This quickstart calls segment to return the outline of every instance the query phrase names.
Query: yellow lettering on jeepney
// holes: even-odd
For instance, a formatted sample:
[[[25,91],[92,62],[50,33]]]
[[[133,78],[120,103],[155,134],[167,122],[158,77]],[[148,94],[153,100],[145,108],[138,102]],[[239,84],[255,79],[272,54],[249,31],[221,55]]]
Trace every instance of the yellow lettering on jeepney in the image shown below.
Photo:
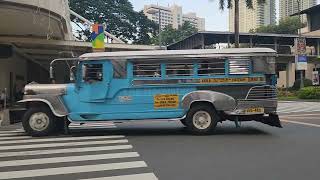
[[[176,94],[159,94],[154,96],[154,107],[155,109],[164,108],[178,108],[179,106],[179,96]]]
[[[261,82],[265,81],[263,77],[246,77],[242,78],[218,78],[204,79],[200,79],[200,84],[204,84],[219,83],[240,83],[257,82]]]

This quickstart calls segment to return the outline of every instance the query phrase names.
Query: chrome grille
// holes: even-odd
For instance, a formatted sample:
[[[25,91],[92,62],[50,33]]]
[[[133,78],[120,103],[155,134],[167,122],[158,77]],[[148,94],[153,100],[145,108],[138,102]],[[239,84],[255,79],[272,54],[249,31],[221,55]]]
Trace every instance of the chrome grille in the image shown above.
[[[264,85],[266,86],[255,86],[251,88],[248,92],[247,97],[246,95],[246,100],[250,100],[265,99],[277,99],[277,92],[276,87],[268,85]]]

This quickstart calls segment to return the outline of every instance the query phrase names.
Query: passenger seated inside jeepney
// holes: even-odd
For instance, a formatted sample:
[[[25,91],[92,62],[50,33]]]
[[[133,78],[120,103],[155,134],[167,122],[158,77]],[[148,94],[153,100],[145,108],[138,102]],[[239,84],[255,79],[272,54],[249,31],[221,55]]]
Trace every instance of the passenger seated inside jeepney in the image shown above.
[[[204,61],[200,63],[199,64],[199,73],[198,71],[199,75],[207,75],[209,72],[209,62],[208,61]]]
[[[89,64],[85,65],[86,67],[86,75],[85,73],[84,79],[85,81],[91,84],[92,83],[99,82],[97,81],[101,81],[103,80],[102,65],[100,64]]]

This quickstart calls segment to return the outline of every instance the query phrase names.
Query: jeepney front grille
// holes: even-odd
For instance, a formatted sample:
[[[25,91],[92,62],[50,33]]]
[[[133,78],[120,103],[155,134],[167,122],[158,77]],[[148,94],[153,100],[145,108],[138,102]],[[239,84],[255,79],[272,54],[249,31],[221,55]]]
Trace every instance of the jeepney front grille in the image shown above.
[[[255,86],[250,89],[247,94],[246,99],[246,100],[269,99],[277,99],[277,92],[276,87],[268,85],[264,85],[266,86]]]

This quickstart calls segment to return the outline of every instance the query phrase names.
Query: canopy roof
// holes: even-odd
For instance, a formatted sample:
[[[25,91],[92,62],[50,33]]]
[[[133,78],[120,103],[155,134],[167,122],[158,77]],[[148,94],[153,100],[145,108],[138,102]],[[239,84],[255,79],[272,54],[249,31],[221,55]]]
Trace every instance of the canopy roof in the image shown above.
[[[88,53],[80,56],[80,60],[84,61],[85,60],[97,60],[116,59],[129,60],[140,59],[138,60],[147,59],[153,60],[160,59],[178,59],[183,58],[187,59],[192,58],[200,58],[221,57],[232,56],[236,57],[247,56],[247,57],[252,56],[276,56],[276,51],[268,48],[233,48],[229,49],[203,49],[181,50],[168,50],[146,51],[132,51],[110,52]]]

